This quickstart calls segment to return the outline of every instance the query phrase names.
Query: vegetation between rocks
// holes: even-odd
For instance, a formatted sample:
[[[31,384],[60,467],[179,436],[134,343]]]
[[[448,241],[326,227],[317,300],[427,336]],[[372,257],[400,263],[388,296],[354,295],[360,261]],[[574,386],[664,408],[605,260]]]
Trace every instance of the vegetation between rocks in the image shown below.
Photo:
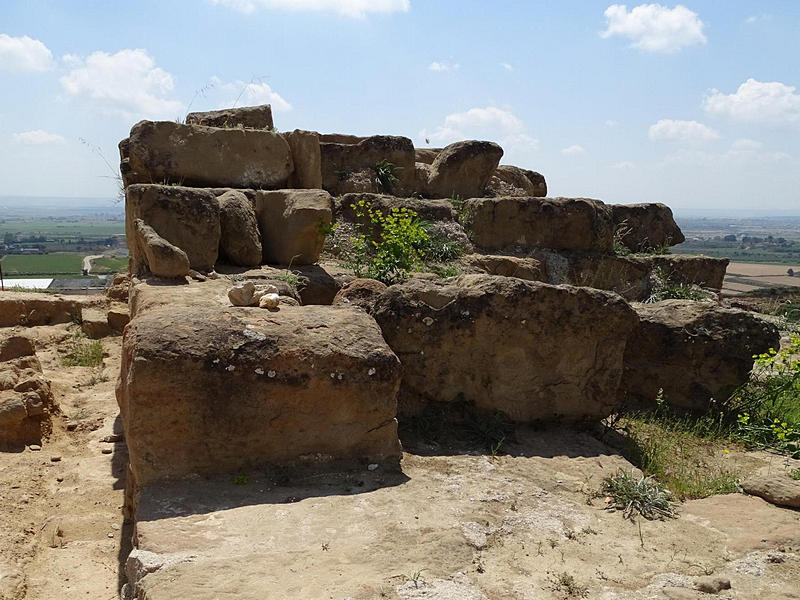
[[[103,347],[100,341],[96,340],[88,340],[81,334],[75,334],[72,339],[68,350],[61,360],[62,365],[69,367],[75,366],[88,367],[96,367],[102,364],[103,358]]]

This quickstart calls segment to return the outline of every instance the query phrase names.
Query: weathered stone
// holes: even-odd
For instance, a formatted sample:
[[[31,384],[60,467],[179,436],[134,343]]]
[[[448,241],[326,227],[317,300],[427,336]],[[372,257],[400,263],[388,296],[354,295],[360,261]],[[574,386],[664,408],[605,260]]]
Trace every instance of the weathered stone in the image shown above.
[[[477,141],[462,141],[447,146],[439,153],[431,165],[426,195],[437,198],[448,198],[456,196],[463,198],[469,198],[482,196],[489,181],[496,169],[503,154],[502,148],[493,142]]]
[[[711,594],[716,594],[722,591],[731,589],[731,584],[728,578],[716,576],[704,576],[696,579],[694,583],[694,588],[704,593]]]
[[[291,149],[294,168],[289,180],[289,188],[316,189],[322,188],[322,176],[321,155],[319,133],[297,129],[283,134]]]
[[[235,473],[270,464],[290,466],[357,460],[397,465],[400,457],[395,418],[397,392],[400,376],[400,362],[386,345],[375,322],[363,312],[341,308],[280,306],[279,319],[271,312],[222,306],[210,297],[199,298],[196,293],[151,288],[167,305],[143,301],[128,327],[123,344],[122,368],[117,391],[133,475],[138,485],[192,474]],[[208,282],[185,287],[216,290],[217,283]]]
[[[387,287],[384,283],[373,279],[359,278],[346,283],[339,291],[336,295],[333,301],[333,306],[356,306],[368,312],[372,310],[378,298],[386,291]]]
[[[336,221],[342,221],[355,222],[356,216],[353,207],[363,200],[367,207],[380,211],[384,216],[388,215],[392,209],[399,209],[403,208],[413,210],[422,220],[430,222],[439,221],[456,221],[456,215],[451,203],[447,200],[441,199],[431,200],[412,198],[403,198],[386,195],[367,193],[351,193],[335,198],[333,203],[334,217]]]
[[[253,297],[255,290],[255,284],[251,281],[243,281],[245,282],[238,283],[228,290],[228,298],[233,306],[249,306],[253,304]]]
[[[190,268],[201,271],[212,271],[218,256],[221,232],[219,203],[214,194],[207,190],[175,186],[141,184],[129,186],[126,191],[126,233],[129,240],[135,239],[134,221],[139,218],[159,236],[185,253],[189,261]],[[141,274],[144,261],[144,247],[140,250],[136,244],[130,246],[130,267],[133,274]]]
[[[794,480],[778,469],[770,473],[758,473],[745,479],[741,484],[742,488],[746,493],[760,497],[773,504],[792,508],[800,509],[800,481]]]
[[[0,292],[0,327],[10,327],[19,325],[30,326],[50,325],[80,320],[82,309],[80,302],[59,296],[32,292],[7,292]]]
[[[229,129],[164,122],[141,121],[132,128],[127,145],[127,155],[123,177],[125,185],[137,183],[163,183],[202,187],[219,187],[269,189],[284,188],[292,170],[291,150],[285,139],[275,132],[255,129]]]
[[[550,282],[555,284],[564,283],[616,292],[628,300],[642,301],[647,299],[652,291],[652,265],[646,261],[639,261],[632,258],[612,255],[573,253],[565,256],[545,251],[535,253],[536,257],[542,259],[548,266],[548,271],[551,275]],[[566,266],[560,265],[565,260]]]
[[[625,374],[621,389],[622,397],[643,405],[653,405],[661,389],[664,401],[670,405],[687,409],[704,410],[708,408],[712,399],[723,403],[737,387],[746,382],[754,362],[753,356],[778,346],[780,336],[775,326],[746,311],[722,308],[712,303],[681,300],[667,300],[652,304],[633,304],[640,320],[639,326],[630,334],[625,355]]]
[[[539,173],[510,165],[499,165],[495,171],[490,182],[489,188],[496,196],[503,196],[546,197],[547,193],[547,186],[544,177]]]
[[[136,271],[140,272],[145,265],[154,276],[167,278],[177,278],[184,277],[190,272],[190,263],[187,254],[180,248],[158,235],[154,229],[148,225],[141,219],[134,219],[134,225],[135,237],[132,245],[136,247],[136,255],[139,266]]]
[[[115,274],[111,285],[106,290],[106,296],[113,301],[127,303],[129,294],[130,282],[130,276],[126,273],[119,273]]]
[[[705,256],[677,255],[658,255],[643,257],[631,257],[637,261],[649,265],[651,271],[657,271],[662,276],[666,277],[672,282],[687,285],[694,285],[715,290],[721,290],[729,261],[727,258],[717,258]]]
[[[462,262],[468,270],[494,275],[510,277],[515,277],[526,280],[548,282],[545,266],[540,260],[532,258],[523,258],[508,256],[473,254],[462,257]]]
[[[275,309],[279,307],[280,301],[280,296],[276,293],[266,293],[259,298],[258,303],[259,308],[268,309]]]
[[[325,231],[332,223],[332,201],[330,195],[322,190],[279,190],[256,192],[255,208],[262,235],[263,261],[269,264],[290,265],[305,265],[317,262],[325,240]]]
[[[580,198],[540,198],[499,197],[495,198],[474,198],[466,201],[465,208],[469,216],[473,242],[485,250],[499,250],[516,247],[527,250],[541,248],[609,253],[613,250],[613,225],[610,208],[600,201]]]
[[[35,346],[33,340],[28,337],[20,335],[12,335],[0,339],[0,363],[21,357],[35,355]]]
[[[414,148],[410,139],[396,136],[373,136],[354,143],[339,143],[321,142],[322,187],[334,196],[352,192],[375,192],[394,193],[402,195],[410,193],[414,188],[415,173]],[[376,165],[384,159],[396,167],[396,176],[398,180],[391,190],[379,190],[376,184]]]
[[[612,213],[618,241],[633,252],[641,252],[682,243],[685,238],[673,217],[671,209],[662,203],[642,203],[627,205],[611,205]]]
[[[113,331],[108,322],[107,313],[101,310],[94,308],[88,308],[83,310],[81,325],[82,332],[90,339],[98,339],[112,335]]]
[[[442,148],[415,148],[415,162],[424,164],[431,165],[442,150]]]
[[[294,294],[290,294],[279,288],[280,295],[293,295],[300,300],[303,305],[331,305],[336,295],[343,286],[354,278],[353,272],[333,263],[292,266],[291,271],[292,276],[298,278]],[[266,279],[276,285],[279,283],[273,279],[286,276],[288,270],[265,266],[260,271]]]
[[[499,410],[518,422],[562,418],[571,421],[608,416],[618,399],[616,394],[622,372],[626,336],[636,325],[636,314],[618,295],[586,288],[555,286],[508,277],[481,275],[466,275],[442,281],[415,279],[391,287],[377,302],[373,311],[387,341],[403,362],[403,384],[399,401],[400,413],[415,414],[427,403],[465,401],[482,410]]]
[[[348,134],[330,133],[332,134],[319,134],[320,142],[340,144],[357,144],[369,138],[365,136],[359,136]]]
[[[255,106],[225,109],[203,112],[191,112],[186,117],[186,123],[211,127],[228,128],[244,128],[273,130],[274,126],[270,104]]]
[[[130,320],[130,314],[127,306],[116,306],[109,309],[107,313],[107,321],[112,330],[119,333],[122,332]]]
[[[241,192],[231,190],[218,197],[220,212],[220,253],[230,264],[242,266],[256,266],[260,264],[262,257],[262,245],[253,203]]]

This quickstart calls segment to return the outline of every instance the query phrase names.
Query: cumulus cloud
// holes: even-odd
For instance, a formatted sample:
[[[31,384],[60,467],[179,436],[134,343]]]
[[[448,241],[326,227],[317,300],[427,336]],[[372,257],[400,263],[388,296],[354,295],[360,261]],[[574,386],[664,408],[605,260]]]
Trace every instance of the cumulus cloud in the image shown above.
[[[65,143],[66,140],[60,135],[39,129],[16,133],[15,132],[12,136],[14,142],[19,144],[34,145],[59,144]]]
[[[719,138],[719,134],[711,128],[697,121],[693,121],[662,119],[649,128],[649,139],[656,141],[702,142],[712,141]]]
[[[53,65],[53,54],[41,41],[26,36],[18,37],[12,37],[6,34],[0,34],[0,70],[23,72],[39,72],[49,70]]]
[[[707,113],[716,116],[722,116],[742,122],[765,123],[773,125],[800,125],[800,94],[796,93],[796,88],[780,82],[762,82],[752,78],[741,84],[736,92],[731,94],[726,94],[715,89],[706,96],[703,106]]]
[[[436,145],[446,145],[460,140],[471,139],[487,140],[497,142],[507,150],[512,149],[519,151],[538,149],[538,141],[529,135],[523,122],[510,112],[493,106],[482,108],[473,108],[464,112],[452,113],[445,118],[444,123],[432,131],[422,130],[418,136]]]
[[[578,145],[572,145],[562,149],[561,152],[563,155],[570,156],[577,156],[585,154],[586,150],[582,146]]]
[[[141,49],[125,49],[114,54],[98,51],[83,59],[69,54],[63,58],[70,71],[59,79],[63,88],[70,96],[88,99],[101,111],[122,116],[129,119],[138,117],[159,118],[177,118],[184,110],[183,103],[170,97],[174,89],[174,82],[171,74],[155,65],[154,59]]]
[[[441,72],[451,70],[458,70],[460,66],[458,63],[452,64],[445,62],[440,62],[434,61],[428,65],[428,70],[436,72]]]
[[[362,18],[371,13],[387,14],[397,12],[408,12],[410,5],[410,0],[209,0],[213,4],[220,5],[237,10],[246,14],[251,14],[261,9],[276,9],[302,11],[333,12],[350,18]]]
[[[697,14],[682,5],[678,5],[673,9],[657,4],[643,4],[635,7],[629,12],[626,5],[615,4],[608,7],[604,13],[607,21],[607,29],[600,34],[604,38],[620,36],[631,40],[633,47],[649,52],[673,53],[691,45],[707,43],[707,39],[703,33],[704,24]]]
[[[266,82],[254,81],[247,83],[240,80],[224,83],[217,77],[213,77],[211,81],[213,87],[217,88],[224,96],[218,108],[225,108],[233,106],[247,106],[265,104],[270,104],[275,111],[284,112],[292,109],[292,105],[276,92]]]

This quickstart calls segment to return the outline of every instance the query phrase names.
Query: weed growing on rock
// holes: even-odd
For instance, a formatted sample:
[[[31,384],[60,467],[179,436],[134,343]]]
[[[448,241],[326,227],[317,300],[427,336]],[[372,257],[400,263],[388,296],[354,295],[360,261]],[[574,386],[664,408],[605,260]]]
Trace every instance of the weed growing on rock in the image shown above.
[[[677,282],[672,279],[670,274],[661,269],[657,269],[653,276],[654,283],[652,293],[645,301],[645,303],[653,303],[669,299],[682,299],[698,301],[706,300],[711,296],[697,285],[689,285]]]
[[[377,191],[380,193],[391,194],[398,181],[397,173],[398,171],[398,167],[392,163],[385,159],[384,159],[375,164],[375,183]]]
[[[347,266],[353,270],[356,277],[366,277],[376,279],[388,285],[405,280],[411,271],[422,264],[424,255],[420,249],[428,242],[429,237],[415,211],[405,208],[392,208],[387,215],[373,208],[365,201],[361,200],[351,206],[355,213],[355,233],[342,248],[342,255]]]
[[[580,585],[572,575],[566,572],[562,572],[550,578],[550,589],[553,591],[562,595],[561,597],[565,600],[577,598],[586,598],[588,595],[588,586]]]
[[[82,334],[76,334],[73,338],[68,352],[62,357],[61,362],[63,366],[72,367],[70,366],[96,367],[102,364],[103,358],[103,348],[101,342],[97,340],[86,340]]]
[[[800,481],[800,468],[795,468],[789,472],[789,475],[793,480]]]
[[[651,476],[636,477],[633,473],[621,469],[616,475],[606,477],[603,481],[601,490],[610,500],[607,505],[608,509],[622,511],[625,518],[632,518],[633,514],[637,513],[650,520],[655,519],[673,518],[677,516],[671,501],[672,493]]]

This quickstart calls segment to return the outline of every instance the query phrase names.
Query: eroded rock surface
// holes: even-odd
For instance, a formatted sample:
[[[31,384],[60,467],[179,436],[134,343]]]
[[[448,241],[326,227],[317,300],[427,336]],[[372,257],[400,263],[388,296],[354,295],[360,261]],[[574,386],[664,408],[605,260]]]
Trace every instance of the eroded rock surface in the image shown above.
[[[467,275],[444,281],[414,279],[389,288],[372,310],[388,343],[403,363],[403,382],[399,403],[400,412],[414,414],[428,403],[465,401],[483,410],[497,410],[520,422],[561,417],[570,420],[605,417],[616,402],[616,392],[622,372],[625,337],[636,325],[636,313],[617,295],[596,290],[550,285],[513,278],[484,275]]]
[[[679,244],[685,241],[684,236],[674,219],[671,209],[666,205],[659,203],[641,203],[626,205],[611,205],[612,212],[619,242],[633,252],[640,252]]]
[[[218,197],[220,212],[221,235],[220,240],[220,255],[233,265],[246,266],[258,266],[262,259],[262,244],[255,211],[253,204],[244,193],[231,190]]]
[[[49,325],[80,320],[82,309],[80,302],[57,295],[29,292],[7,292],[0,292],[0,327]]]
[[[631,401],[652,406],[661,392],[664,401],[672,406],[705,411],[712,400],[723,401],[740,385],[746,382],[754,362],[753,356],[778,346],[780,337],[775,326],[746,311],[722,308],[713,303],[681,300],[667,300],[652,304],[634,304],[640,321],[629,337],[625,357],[625,371],[621,393]]]
[[[482,196],[503,154],[502,148],[493,142],[479,141],[462,141],[447,146],[438,154],[431,164],[428,182],[425,190],[421,191],[423,195],[434,198],[449,198],[453,197],[468,198]]]
[[[271,105],[263,105],[233,108],[211,111],[189,113],[186,117],[186,123],[211,127],[230,128],[246,128],[272,130],[274,126]]]

